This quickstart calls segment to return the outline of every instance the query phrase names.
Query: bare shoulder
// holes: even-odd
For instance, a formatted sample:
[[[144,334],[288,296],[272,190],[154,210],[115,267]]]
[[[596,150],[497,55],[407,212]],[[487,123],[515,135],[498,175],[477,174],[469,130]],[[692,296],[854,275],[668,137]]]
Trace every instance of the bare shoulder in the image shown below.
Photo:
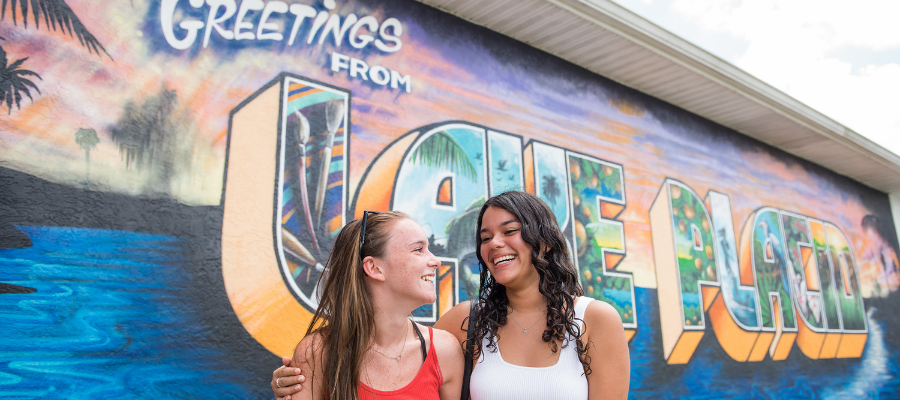
[[[434,332],[433,341],[435,348],[439,353],[443,352],[451,356],[457,354],[462,355],[462,350],[455,336],[449,332],[441,329],[434,328],[433,331]]]
[[[601,301],[591,301],[585,310],[584,321],[586,327],[583,338],[590,365],[591,372],[588,376],[589,395],[591,399],[627,399],[629,384],[630,358],[628,344],[621,318],[618,312],[608,303]]]
[[[464,357],[462,349],[456,337],[449,332],[439,329],[433,329],[433,341],[432,341],[442,373],[447,380],[455,381],[464,368]]]
[[[466,340],[466,327],[463,326],[470,311],[470,301],[464,301],[453,307],[440,317],[440,319],[435,323],[434,328],[448,332],[457,339],[457,345],[458,345]]]
[[[321,353],[323,342],[323,338],[321,333],[317,332],[306,336],[300,341],[296,347],[292,358],[293,360],[291,364],[292,367],[301,367],[313,364],[313,358]]]
[[[322,388],[322,380],[317,378],[322,376],[323,352],[324,338],[320,331],[308,335],[300,341],[295,349],[291,365],[291,367],[301,368],[306,379],[305,384],[301,385],[301,391],[291,395],[291,399],[306,400],[320,400],[324,398]]]
[[[595,300],[589,303],[585,311],[584,322],[588,330],[592,330],[623,329],[620,315],[611,305],[603,301]]]

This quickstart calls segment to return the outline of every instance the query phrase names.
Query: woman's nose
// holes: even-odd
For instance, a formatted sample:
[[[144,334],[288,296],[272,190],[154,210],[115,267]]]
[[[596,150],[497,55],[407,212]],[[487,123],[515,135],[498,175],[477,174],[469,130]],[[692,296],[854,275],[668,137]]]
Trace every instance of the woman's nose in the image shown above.
[[[434,268],[438,268],[441,264],[441,261],[433,254],[431,254],[431,258],[428,263],[428,265]]]

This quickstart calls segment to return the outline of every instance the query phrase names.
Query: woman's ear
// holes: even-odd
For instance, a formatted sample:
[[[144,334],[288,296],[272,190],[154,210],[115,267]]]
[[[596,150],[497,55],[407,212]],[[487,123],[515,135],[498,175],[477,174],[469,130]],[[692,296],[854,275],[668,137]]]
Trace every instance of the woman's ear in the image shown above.
[[[385,281],[384,266],[382,262],[378,260],[371,256],[368,256],[363,259],[362,264],[363,270],[367,276],[377,281]]]

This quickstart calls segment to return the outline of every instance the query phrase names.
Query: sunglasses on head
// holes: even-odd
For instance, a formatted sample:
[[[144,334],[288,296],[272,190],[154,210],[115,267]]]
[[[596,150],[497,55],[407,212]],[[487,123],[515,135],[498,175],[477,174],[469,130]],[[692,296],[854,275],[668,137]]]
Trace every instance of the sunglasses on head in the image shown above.
[[[363,258],[362,253],[363,246],[365,242],[367,219],[369,214],[378,214],[381,212],[365,210],[363,216],[362,220],[362,224],[359,242],[359,248],[358,250],[361,258]]]

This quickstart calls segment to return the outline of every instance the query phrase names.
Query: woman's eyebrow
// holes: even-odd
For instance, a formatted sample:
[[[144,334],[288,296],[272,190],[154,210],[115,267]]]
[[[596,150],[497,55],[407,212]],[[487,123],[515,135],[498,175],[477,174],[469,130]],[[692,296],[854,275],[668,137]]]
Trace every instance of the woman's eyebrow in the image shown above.
[[[521,223],[516,219],[511,219],[500,224],[501,227],[511,224],[516,223]],[[482,228],[479,233],[484,233],[490,231],[486,228]]]
[[[427,242],[424,240],[419,240],[412,242],[408,243],[407,247],[422,246],[427,246]]]

